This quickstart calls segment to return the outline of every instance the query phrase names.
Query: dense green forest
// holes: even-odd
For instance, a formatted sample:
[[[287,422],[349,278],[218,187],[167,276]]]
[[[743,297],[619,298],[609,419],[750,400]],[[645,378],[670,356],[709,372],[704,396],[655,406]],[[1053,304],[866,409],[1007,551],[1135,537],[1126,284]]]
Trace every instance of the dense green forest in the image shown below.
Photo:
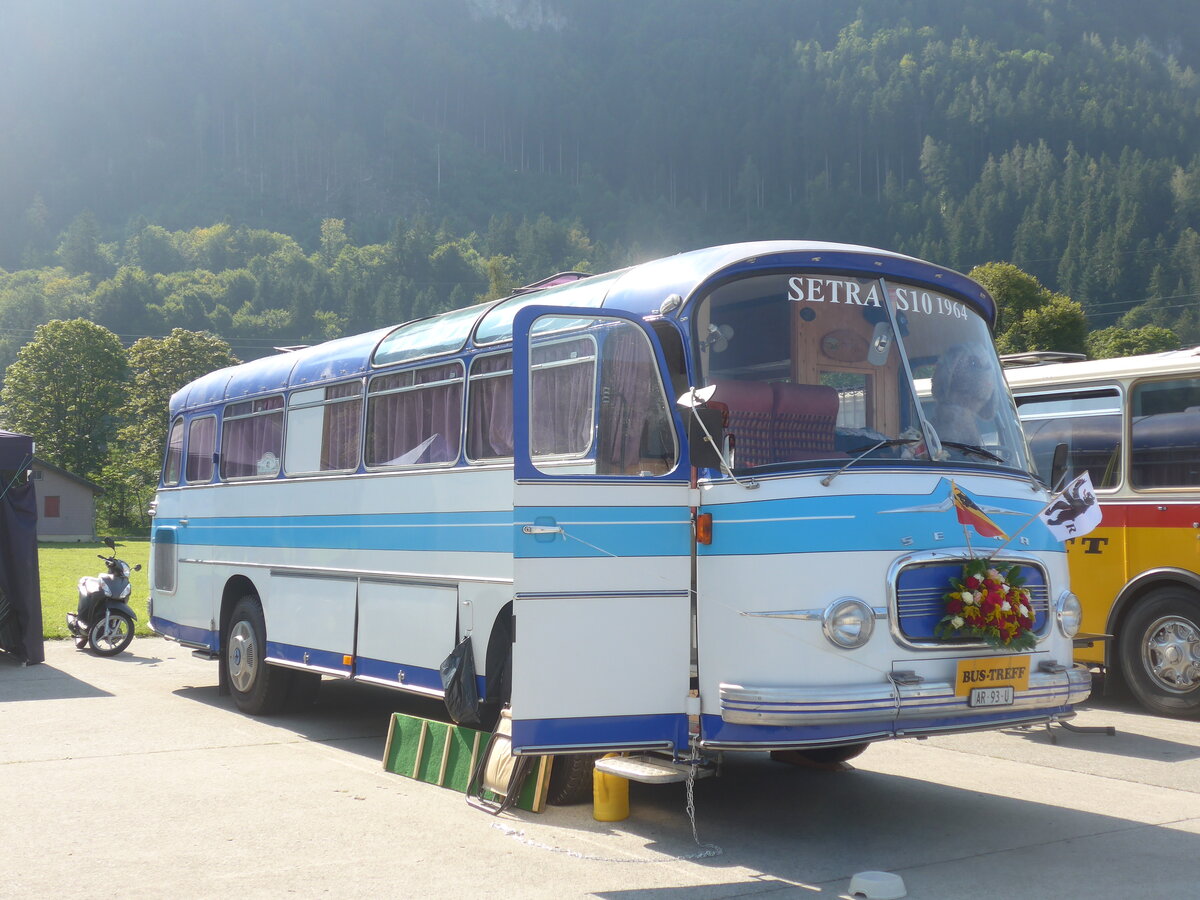
[[[597,271],[666,253],[732,240],[788,237],[840,240],[893,248],[967,271],[986,264],[1013,264],[1060,306],[1072,300],[1085,317],[1069,333],[1155,326],[1158,340],[1200,344],[1200,22],[1193,0],[1001,0],[979,5],[955,0],[606,0],[361,0],[335,5],[307,0],[108,0],[8,0],[0,8],[0,363],[6,367],[45,321],[87,319],[113,331],[125,346],[179,329],[215,333],[243,358],[467,304],[566,268]],[[1112,347],[1140,347],[1113,331]],[[1037,343],[1036,328],[1010,346]]]
[[[581,262],[598,267],[720,241],[789,236],[857,241],[913,253],[965,270],[988,261],[1010,261],[1083,306],[1094,328],[1118,323],[1169,325],[1187,342],[1200,341],[1195,305],[1200,286],[1200,23],[1191,0],[1132,5],[1116,0],[1002,0],[984,5],[938,0],[867,0],[855,6],[835,0],[613,0],[363,0],[335,7],[309,0],[71,2],[67,0],[13,0],[0,10],[0,79],[5,120],[0,195],[0,326],[18,341],[35,321],[80,301],[69,313],[109,315],[123,337],[203,324],[236,341],[297,342],[467,302],[508,279],[523,281]],[[233,237],[200,234],[221,252],[195,254],[174,234],[228,224]],[[329,219],[342,219],[352,259],[341,263],[320,229]]]

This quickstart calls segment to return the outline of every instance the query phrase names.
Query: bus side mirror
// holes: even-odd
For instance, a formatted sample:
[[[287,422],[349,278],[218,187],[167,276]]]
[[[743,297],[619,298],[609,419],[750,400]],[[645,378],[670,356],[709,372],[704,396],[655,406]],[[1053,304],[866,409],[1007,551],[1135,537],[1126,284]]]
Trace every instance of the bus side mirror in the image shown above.
[[[1057,490],[1067,470],[1069,449],[1067,444],[1064,442],[1056,445],[1052,459],[1049,483],[1051,490]]]
[[[690,465],[696,468],[706,468],[719,469],[723,467],[722,449],[726,441],[725,422],[726,411],[723,406],[695,407],[687,412],[687,431]]]

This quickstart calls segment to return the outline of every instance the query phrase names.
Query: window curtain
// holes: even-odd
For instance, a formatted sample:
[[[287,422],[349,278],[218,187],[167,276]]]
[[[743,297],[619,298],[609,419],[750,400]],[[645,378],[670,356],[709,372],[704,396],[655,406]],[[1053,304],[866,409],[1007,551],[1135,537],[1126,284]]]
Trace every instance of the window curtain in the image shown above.
[[[361,396],[362,386],[357,382],[328,386],[325,395],[326,401],[343,401],[329,403],[324,408],[322,443],[320,466],[322,471],[355,469],[358,465],[362,406]],[[350,397],[358,398],[354,401],[341,399]]]
[[[534,369],[531,379],[531,456],[582,454],[591,447],[595,382],[594,344],[588,339],[536,348],[533,353]],[[574,358],[579,361],[568,364],[538,369],[538,365]]]
[[[212,416],[194,420],[190,425],[186,469],[186,480],[190,483],[207,483],[212,479],[213,455],[215,444],[216,419]]]
[[[468,455],[475,460],[509,457],[513,456],[513,406],[512,397],[511,352],[476,359],[471,370],[472,376],[504,371],[508,374],[471,380],[469,389],[468,420]]]

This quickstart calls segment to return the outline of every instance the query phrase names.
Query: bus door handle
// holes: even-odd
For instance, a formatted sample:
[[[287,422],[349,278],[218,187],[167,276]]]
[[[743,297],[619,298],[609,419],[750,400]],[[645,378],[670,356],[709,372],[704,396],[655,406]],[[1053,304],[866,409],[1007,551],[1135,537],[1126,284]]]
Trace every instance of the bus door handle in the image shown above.
[[[527,525],[523,527],[523,533],[531,535],[546,535],[563,534],[561,526],[531,525]]]

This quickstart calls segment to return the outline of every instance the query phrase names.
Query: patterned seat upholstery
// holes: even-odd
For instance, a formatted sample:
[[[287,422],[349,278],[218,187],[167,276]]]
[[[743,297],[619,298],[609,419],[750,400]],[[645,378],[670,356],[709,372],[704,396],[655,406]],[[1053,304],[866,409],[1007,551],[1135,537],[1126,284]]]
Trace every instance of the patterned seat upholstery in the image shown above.
[[[770,385],[773,393],[774,443],[774,461],[782,461],[824,458],[834,455],[836,424],[839,402],[837,390],[831,386],[777,382]]]
[[[765,465],[774,461],[773,430],[773,394],[769,383],[724,380],[712,382],[716,389],[711,399],[728,407],[728,431],[735,437],[737,467]]]

